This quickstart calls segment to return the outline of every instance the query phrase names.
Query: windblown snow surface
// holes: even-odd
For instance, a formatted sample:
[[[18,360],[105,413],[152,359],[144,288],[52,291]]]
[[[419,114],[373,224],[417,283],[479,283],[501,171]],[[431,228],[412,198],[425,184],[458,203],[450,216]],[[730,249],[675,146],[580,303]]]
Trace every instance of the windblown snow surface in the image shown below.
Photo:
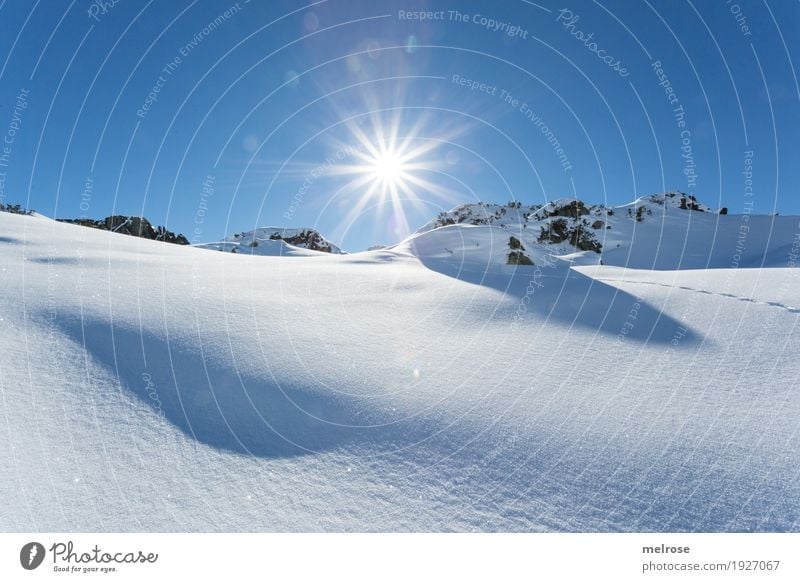
[[[800,531],[800,330],[800,278],[793,266],[799,249],[797,217],[754,217],[745,250],[735,248],[743,218],[684,211],[691,221],[623,222],[606,231],[602,267],[594,252],[554,257],[524,238],[535,266],[506,266],[508,231],[496,225],[452,225],[423,232],[392,248],[348,255],[304,252],[291,256],[251,256],[170,245],[29,217],[0,213],[0,404],[1,526],[4,531],[726,531]]]

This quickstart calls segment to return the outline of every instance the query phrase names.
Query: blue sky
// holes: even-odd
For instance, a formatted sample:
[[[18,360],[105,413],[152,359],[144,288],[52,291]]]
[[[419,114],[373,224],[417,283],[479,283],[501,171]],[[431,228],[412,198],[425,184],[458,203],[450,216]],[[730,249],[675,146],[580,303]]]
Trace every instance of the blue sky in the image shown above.
[[[349,251],[394,242],[444,209],[473,200],[531,204],[575,194],[588,202],[619,204],[648,193],[678,189],[736,214],[748,210],[800,215],[798,145],[800,102],[796,65],[800,60],[800,2],[548,2],[330,0],[317,3],[240,1],[108,2],[36,2],[7,0],[0,5],[0,129],[7,149],[0,151],[0,197],[60,217],[142,214],[199,242],[259,226],[314,226]],[[745,171],[752,171],[752,192],[747,190]],[[391,177],[380,172],[389,159]]]

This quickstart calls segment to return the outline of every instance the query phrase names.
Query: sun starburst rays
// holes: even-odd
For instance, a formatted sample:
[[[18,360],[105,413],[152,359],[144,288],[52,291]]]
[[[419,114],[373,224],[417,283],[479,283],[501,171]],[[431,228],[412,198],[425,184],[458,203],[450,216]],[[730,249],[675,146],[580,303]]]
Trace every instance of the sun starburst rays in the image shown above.
[[[330,172],[346,181],[338,194],[357,196],[343,220],[348,225],[359,217],[367,206],[382,208],[390,213],[398,231],[408,234],[410,229],[406,211],[409,207],[422,212],[432,199],[450,198],[453,193],[447,188],[426,176],[442,175],[439,158],[435,150],[447,141],[448,136],[441,136],[434,139],[421,135],[427,125],[424,119],[419,119],[401,134],[402,122],[398,111],[392,116],[387,120],[385,115],[373,114],[364,119],[347,121],[350,144],[339,144],[340,148],[347,147],[349,152],[348,163],[339,164]]]

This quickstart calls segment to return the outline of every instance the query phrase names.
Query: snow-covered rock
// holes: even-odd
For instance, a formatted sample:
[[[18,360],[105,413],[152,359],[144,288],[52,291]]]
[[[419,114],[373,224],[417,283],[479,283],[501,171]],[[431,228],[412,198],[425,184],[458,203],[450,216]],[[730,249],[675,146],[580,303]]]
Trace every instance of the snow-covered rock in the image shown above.
[[[641,197],[631,203],[613,207],[591,205],[574,198],[558,199],[543,205],[524,206],[516,201],[505,205],[478,203],[462,205],[440,214],[417,232],[411,239],[445,228],[455,228],[457,233],[440,238],[452,252],[455,239],[478,264],[498,263],[504,260],[500,253],[483,254],[473,249],[500,249],[512,235],[518,238],[532,255],[572,256],[575,252],[590,251],[598,255],[593,261],[604,264],[649,269],[724,268],[783,266],[785,259],[782,253],[772,252],[774,248],[789,249],[800,237],[797,217],[742,214],[729,214],[727,209],[716,210],[698,201],[694,196],[675,191]],[[433,249],[427,243],[424,247],[434,254],[446,252],[444,248]],[[492,227],[491,231],[474,230],[475,226]],[[492,240],[487,239],[487,232],[493,233]]]
[[[236,233],[219,242],[198,244],[195,248],[268,256],[289,256],[308,255],[302,251],[313,251],[311,255],[320,252],[335,254],[342,254],[341,249],[323,237],[317,230],[310,228],[261,227],[251,231]]]

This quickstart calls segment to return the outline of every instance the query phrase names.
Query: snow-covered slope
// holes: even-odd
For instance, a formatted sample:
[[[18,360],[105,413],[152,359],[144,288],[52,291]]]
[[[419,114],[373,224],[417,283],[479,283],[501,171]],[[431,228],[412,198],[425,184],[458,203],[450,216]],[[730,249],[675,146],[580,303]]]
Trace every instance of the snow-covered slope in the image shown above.
[[[493,226],[495,248],[507,247],[510,235],[521,240],[529,253],[571,257],[576,251],[584,261],[588,251],[596,254],[595,261],[610,265],[663,270],[784,266],[787,253],[794,247],[797,255],[800,248],[800,218],[794,216],[736,215],[715,211],[688,195],[672,192],[641,197],[632,203],[615,207],[588,205],[578,199],[558,199],[545,205],[523,206],[517,202],[501,205],[480,203],[463,205],[441,214],[418,231],[418,236],[449,226]],[[486,243],[484,231],[459,228],[466,249]],[[448,252],[439,247],[435,252]],[[496,259],[503,258],[499,250]]]
[[[800,522],[800,392],[798,270],[788,268],[643,271],[591,264],[577,268],[521,238],[535,265],[506,266],[510,233],[499,225],[447,228],[421,233],[395,248],[348,255],[321,253],[303,257],[235,256],[118,235],[33,217],[0,214],[0,371],[1,435],[0,523],[5,531],[499,530],[504,531],[798,531]],[[767,249],[770,265],[791,266],[791,248],[774,236]],[[670,220],[629,220],[615,211],[613,225],[671,230]],[[736,218],[708,214],[709,224]]]
[[[196,248],[266,256],[313,256],[320,252],[339,254],[343,253],[338,247],[326,239],[316,229],[302,228],[261,227],[254,230],[234,234],[219,242],[198,244]]]

